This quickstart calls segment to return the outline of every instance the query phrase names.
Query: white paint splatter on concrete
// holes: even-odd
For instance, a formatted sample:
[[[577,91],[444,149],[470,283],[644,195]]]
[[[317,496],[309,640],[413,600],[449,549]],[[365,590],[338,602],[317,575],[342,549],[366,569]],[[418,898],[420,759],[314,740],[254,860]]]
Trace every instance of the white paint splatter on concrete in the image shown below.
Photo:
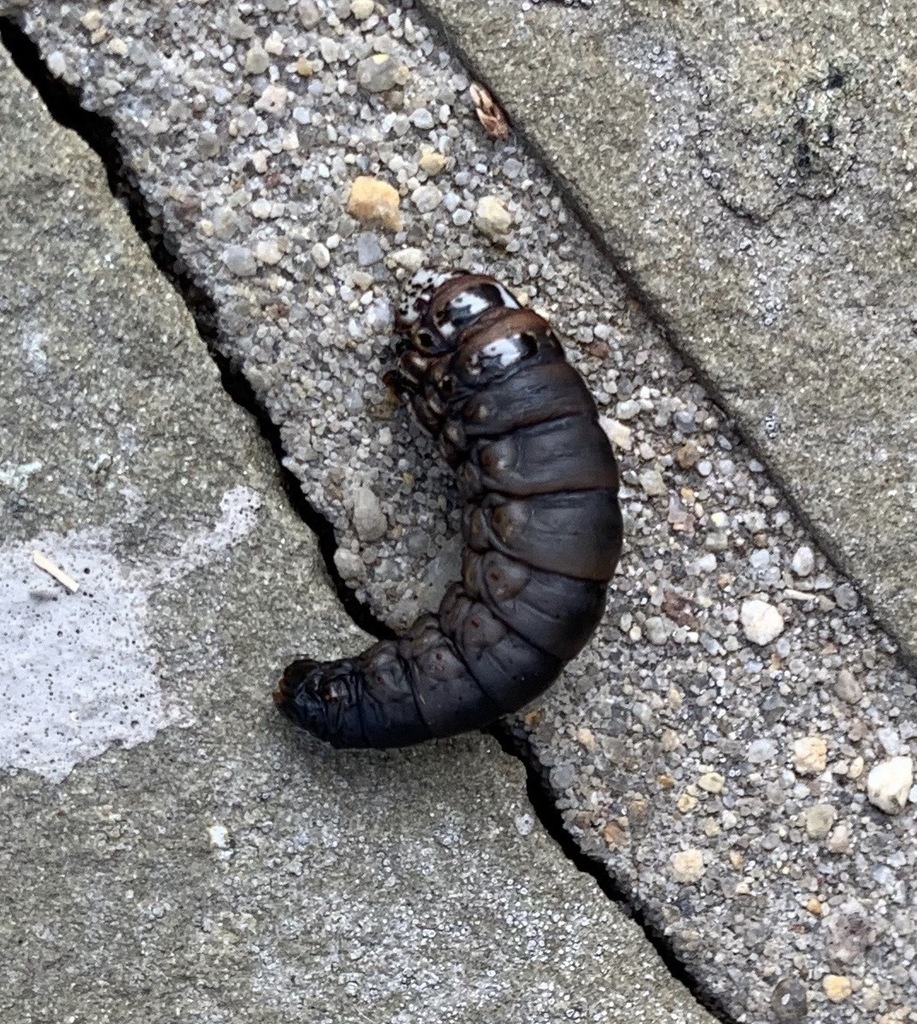
[[[29,769],[56,783],[64,779],[77,764],[99,755],[118,742],[127,748],[152,739],[160,729],[180,721],[181,709],[168,705],[159,686],[157,659],[148,622],[150,594],[155,587],[169,584],[210,562],[241,541],[256,526],[260,497],[249,488],[237,487],[223,496],[221,513],[212,530],[188,537],[177,557],[132,570],[118,562],[108,530],[92,528],[65,535],[46,533],[23,544],[0,546],[0,770]],[[35,566],[31,553],[38,548],[78,580],[81,590],[71,594]]]
[[[222,552],[236,545],[253,530],[257,522],[257,513],[262,503],[259,494],[244,486],[238,486],[225,493],[220,503],[220,516],[210,530],[191,535],[182,543],[180,551],[175,559],[163,564],[160,569],[159,582],[182,577],[188,573],[209,563]]]

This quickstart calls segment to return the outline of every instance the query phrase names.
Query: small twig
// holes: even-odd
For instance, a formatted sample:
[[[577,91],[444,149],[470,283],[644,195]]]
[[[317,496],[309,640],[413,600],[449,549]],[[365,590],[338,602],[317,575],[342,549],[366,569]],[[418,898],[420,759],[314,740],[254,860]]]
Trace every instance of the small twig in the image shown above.
[[[74,593],[79,589],[79,585],[74,579],[40,551],[34,549],[33,554],[33,560],[35,564],[49,574],[69,590]]]

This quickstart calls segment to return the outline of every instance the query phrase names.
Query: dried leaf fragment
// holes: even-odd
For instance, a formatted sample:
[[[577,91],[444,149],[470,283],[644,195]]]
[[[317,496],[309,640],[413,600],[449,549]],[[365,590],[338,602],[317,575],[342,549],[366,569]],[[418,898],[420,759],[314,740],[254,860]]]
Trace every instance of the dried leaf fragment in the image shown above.
[[[477,83],[472,83],[469,88],[469,93],[477,116],[488,135],[495,139],[504,140],[509,136],[509,123],[506,114],[484,87]]]

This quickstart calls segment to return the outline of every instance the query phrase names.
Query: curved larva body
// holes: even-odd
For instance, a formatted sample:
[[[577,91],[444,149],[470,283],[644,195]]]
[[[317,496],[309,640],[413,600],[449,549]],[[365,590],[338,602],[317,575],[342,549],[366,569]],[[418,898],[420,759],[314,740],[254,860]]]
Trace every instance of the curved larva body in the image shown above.
[[[457,473],[459,491],[465,500],[463,578],[447,591],[437,614],[422,615],[402,638],[377,643],[359,656],[332,662],[296,661],[286,671],[275,696],[280,709],[297,724],[339,747],[395,747],[482,727],[532,701],[556,679],[564,664],[579,653],[603,616],[607,586],[622,548],[617,467],[592,397],[545,320],[524,308],[493,278],[459,272],[420,271],[411,282],[401,320],[412,344],[387,380],[409,403]]]

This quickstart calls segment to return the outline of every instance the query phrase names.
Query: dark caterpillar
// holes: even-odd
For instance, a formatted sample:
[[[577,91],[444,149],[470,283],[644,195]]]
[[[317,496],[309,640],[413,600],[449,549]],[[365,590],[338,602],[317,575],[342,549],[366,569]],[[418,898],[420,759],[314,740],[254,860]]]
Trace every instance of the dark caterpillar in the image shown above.
[[[457,475],[459,491],[467,502],[462,523],[464,541],[462,581],[448,589],[437,614],[423,614],[402,638],[376,643],[360,656],[329,662],[300,659],[288,667],[274,696],[277,706],[297,724],[338,747],[388,747],[405,745],[486,726],[505,713],[516,711],[542,693],[586,643],[603,616],[607,587],[620,555],[622,535],[617,467],[593,399],[580,375],[571,367],[547,321],[519,304],[506,288],[491,277],[462,272],[421,271],[412,279],[398,319],[411,344],[385,381],[410,403],[419,422],[431,433]]]

